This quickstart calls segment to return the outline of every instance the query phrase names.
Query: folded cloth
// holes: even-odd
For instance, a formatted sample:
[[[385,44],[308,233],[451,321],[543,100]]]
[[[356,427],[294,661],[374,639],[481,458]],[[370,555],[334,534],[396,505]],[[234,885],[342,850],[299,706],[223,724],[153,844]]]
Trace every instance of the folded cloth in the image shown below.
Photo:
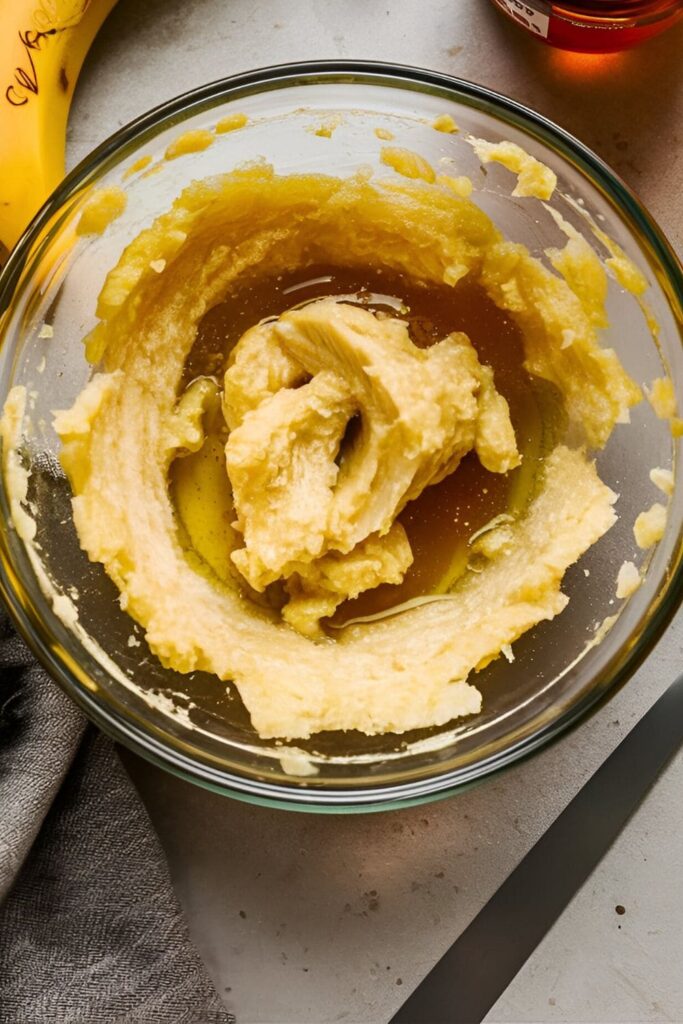
[[[190,939],[170,881],[163,853],[145,810],[110,741],[87,723],[80,711],[48,677],[13,630],[4,612],[0,612],[0,1023],[5,1024],[216,1024],[234,1024],[234,1018],[223,1006]]]

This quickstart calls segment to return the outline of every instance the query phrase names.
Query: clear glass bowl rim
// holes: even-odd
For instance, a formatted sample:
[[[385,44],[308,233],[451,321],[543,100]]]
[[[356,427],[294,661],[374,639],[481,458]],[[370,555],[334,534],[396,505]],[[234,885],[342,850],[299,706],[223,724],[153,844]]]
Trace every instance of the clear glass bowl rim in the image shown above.
[[[357,813],[411,806],[458,793],[535,752],[599,708],[630,678],[658,641],[683,599],[682,534],[677,538],[676,567],[643,630],[609,675],[554,720],[514,746],[464,768],[446,771],[420,780],[372,787],[323,790],[292,780],[292,785],[272,784],[201,764],[153,736],[89,692],[57,655],[41,619],[24,606],[5,537],[6,523],[0,525],[0,593],[14,623],[44,668],[103,731],[143,757],[174,774],[220,794],[260,805],[300,811]],[[117,152],[174,116],[180,121],[187,115],[225,100],[287,86],[359,82],[431,93],[455,99],[525,130],[578,168],[615,204],[624,220],[661,268],[678,309],[683,309],[683,268],[660,228],[628,186],[591,150],[549,119],[509,97],[469,81],[431,70],[377,61],[327,60],[271,66],[223,78],[185,93],[152,109],[115,132],[72,170],[37,213],[11,253],[0,275],[0,317],[6,312],[35,244],[57,211]]]

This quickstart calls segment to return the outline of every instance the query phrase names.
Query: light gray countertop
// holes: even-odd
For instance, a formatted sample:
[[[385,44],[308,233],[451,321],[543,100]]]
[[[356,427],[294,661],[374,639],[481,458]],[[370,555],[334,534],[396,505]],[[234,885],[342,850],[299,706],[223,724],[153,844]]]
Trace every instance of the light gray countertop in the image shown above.
[[[422,808],[371,816],[312,816],[254,808],[203,792],[130,756],[126,759],[160,833],[194,938],[222,994],[241,1024],[383,1024],[586,780],[682,668],[683,619],[680,615],[643,668],[600,712],[548,750],[460,796]],[[120,0],[92,50],[79,85],[69,132],[70,166],[119,126],[158,103],[206,81],[259,66],[294,60],[343,57],[399,61],[444,71],[490,86],[538,109],[582,139],[610,163],[640,195],[680,253],[683,249],[683,60],[683,25],[636,51],[594,59],[549,50],[510,26],[483,0]],[[491,1012],[490,1022],[683,1022],[683,757],[678,755],[600,865]]]

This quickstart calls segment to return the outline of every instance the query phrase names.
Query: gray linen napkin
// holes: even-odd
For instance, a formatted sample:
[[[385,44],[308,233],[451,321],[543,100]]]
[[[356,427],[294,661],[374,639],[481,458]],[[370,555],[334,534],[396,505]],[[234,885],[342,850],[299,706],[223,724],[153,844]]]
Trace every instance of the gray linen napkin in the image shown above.
[[[0,1024],[214,1024],[229,1024],[235,1020],[223,1007],[190,939],[172,888],[163,853],[144,808],[109,740],[87,724],[82,714],[41,669],[0,610]]]

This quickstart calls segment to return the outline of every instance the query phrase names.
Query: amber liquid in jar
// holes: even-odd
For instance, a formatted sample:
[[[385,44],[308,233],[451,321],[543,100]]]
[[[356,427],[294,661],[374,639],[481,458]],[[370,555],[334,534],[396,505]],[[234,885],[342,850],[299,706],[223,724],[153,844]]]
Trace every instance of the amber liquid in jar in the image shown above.
[[[200,376],[213,376],[220,385],[230,351],[244,332],[259,321],[321,297],[333,297],[406,320],[414,344],[426,348],[455,330],[466,333],[477,350],[481,362],[493,367],[496,386],[507,400],[523,464],[508,474],[494,474],[483,468],[474,452],[468,453],[454,473],[425,490],[400,513],[415,558],[400,585],[382,585],[339,607],[333,621],[343,622],[353,616],[373,614],[418,596],[446,592],[466,570],[470,554],[468,542],[474,533],[500,513],[517,515],[526,507],[533,492],[540,461],[556,441],[561,428],[561,402],[554,386],[531,376],[523,368],[523,347],[519,327],[476,285],[462,282],[454,288],[444,285],[422,285],[388,269],[353,269],[330,266],[310,266],[276,278],[259,280],[244,287],[205,314],[186,364],[181,389]],[[221,578],[235,577],[228,564],[229,550],[242,542],[229,524],[235,519],[223,454],[227,434],[222,423],[215,423],[201,452],[175,460],[171,468],[171,491],[179,518],[195,553]]]
[[[638,44],[674,25],[683,15],[683,0],[563,0],[492,0],[504,13],[531,34],[554,46],[575,51],[604,53],[622,50]]]

